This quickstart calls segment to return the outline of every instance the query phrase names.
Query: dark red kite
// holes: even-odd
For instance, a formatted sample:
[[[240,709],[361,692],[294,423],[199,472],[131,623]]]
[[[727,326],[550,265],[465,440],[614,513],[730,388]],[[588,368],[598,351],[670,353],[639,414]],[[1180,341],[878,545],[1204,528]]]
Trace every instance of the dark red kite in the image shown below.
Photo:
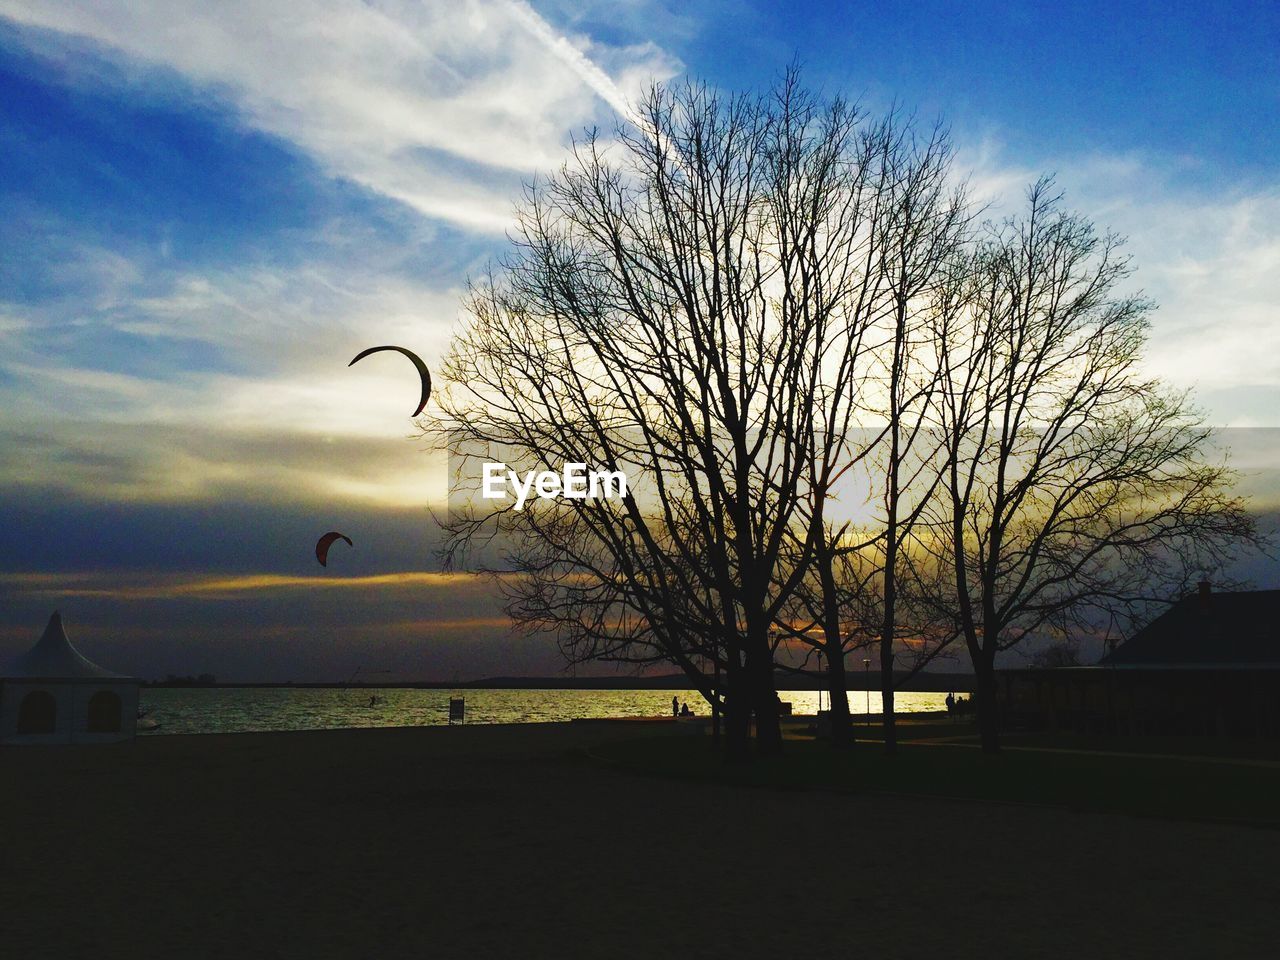
[[[353,546],[352,541],[345,535],[336,531],[331,531],[320,537],[316,544],[315,551],[317,559],[322,566],[327,566],[327,557],[330,546],[338,539],[346,541],[349,546]]]

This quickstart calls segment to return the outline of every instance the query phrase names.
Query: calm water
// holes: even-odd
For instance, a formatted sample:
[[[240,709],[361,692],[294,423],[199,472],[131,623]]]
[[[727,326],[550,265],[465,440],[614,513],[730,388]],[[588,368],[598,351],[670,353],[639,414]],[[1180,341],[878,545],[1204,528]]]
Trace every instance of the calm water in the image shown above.
[[[673,694],[701,716],[708,713],[707,705],[696,691],[519,690],[469,689],[456,691],[391,688],[340,689],[233,688],[145,688],[140,692],[141,706],[162,726],[154,734],[216,733],[366,727],[426,726],[447,724],[450,696],[465,697],[467,723],[519,723],[565,721],[571,719],[669,716]],[[897,710],[905,713],[944,709],[944,693],[898,693]],[[781,698],[792,703],[795,714],[813,714],[817,711],[819,694],[814,691],[782,691]],[[858,714],[864,710],[865,698],[861,691],[849,693],[850,709]],[[878,694],[871,693],[871,710],[878,710]],[[828,706],[824,693],[821,706]],[[378,701],[369,707],[371,696]]]

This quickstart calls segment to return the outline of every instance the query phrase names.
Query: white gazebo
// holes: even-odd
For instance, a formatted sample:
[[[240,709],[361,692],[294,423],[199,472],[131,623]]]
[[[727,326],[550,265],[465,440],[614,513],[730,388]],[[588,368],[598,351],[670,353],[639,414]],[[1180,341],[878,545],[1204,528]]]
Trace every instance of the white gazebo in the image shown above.
[[[67,639],[59,613],[54,612],[40,640],[29,651],[0,667],[0,744],[103,743],[131,739],[135,737],[139,681],[104,669],[80,654]]]

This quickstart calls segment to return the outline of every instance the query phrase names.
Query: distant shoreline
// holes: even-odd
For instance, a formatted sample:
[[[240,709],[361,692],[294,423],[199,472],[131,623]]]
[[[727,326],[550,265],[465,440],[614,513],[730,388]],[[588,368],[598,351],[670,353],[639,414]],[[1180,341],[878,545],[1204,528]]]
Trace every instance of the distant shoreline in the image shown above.
[[[166,681],[143,681],[142,686],[148,688],[274,688],[297,689],[468,689],[620,690],[692,690],[687,678],[681,675],[666,675],[659,677],[608,677],[568,678],[546,677],[502,677],[465,681],[329,681],[307,682],[220,682],[204,683],[186,680]],[[918,674],[909,680],[900,680],[896,690],[902,692],[972,692],[974,684],[972,674]],[[825,686],[814,677],[782,675],[776,681],[777,690],[826,690]],[[879,691],[879,674],[872,674],[868,684],[861,675],[851,675],[846,685],[848,691]]]

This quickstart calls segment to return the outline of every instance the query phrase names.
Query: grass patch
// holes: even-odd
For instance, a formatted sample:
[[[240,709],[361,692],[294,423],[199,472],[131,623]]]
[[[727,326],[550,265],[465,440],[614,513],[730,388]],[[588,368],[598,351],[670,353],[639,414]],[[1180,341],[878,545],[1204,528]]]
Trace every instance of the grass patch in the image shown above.
[[[877,745],[865,744],[845,753],[818,742],[788,741],[783,756],[730,766],[713,753],[708,738],[666,736],[608,743],[592,750],[596,757],[644,774],[774,789],[887,793],[1061,806],[1072,809],[1178,819],[1228,821],[1280,827],[1280,767],[1243,766],[1182,759],[1139,759],[1126,757],[1012,751],[989,757],[977,750],[955,746],[902,745],[894,758],[885,757]]]
[[[1002,734],[1002,744],[1011,747],[1029,747],[1084,750],[1100,752],[1118,752],[1275,761],[1280,761],[1280,740],[1171,736],[1090,736],[1065,733],[1037,732],[1014,732]],[[967,739],[975,743],[980,742],[975,734]]]
[[[901,717],[896,725],[897,737],[902,740],[977,736],[975,724],[953,721],[925,722],[902,722]],[[882,741],[884,732],[880,723],[870,726],[861,725],[853,728],[854,737],[858,740]]]

